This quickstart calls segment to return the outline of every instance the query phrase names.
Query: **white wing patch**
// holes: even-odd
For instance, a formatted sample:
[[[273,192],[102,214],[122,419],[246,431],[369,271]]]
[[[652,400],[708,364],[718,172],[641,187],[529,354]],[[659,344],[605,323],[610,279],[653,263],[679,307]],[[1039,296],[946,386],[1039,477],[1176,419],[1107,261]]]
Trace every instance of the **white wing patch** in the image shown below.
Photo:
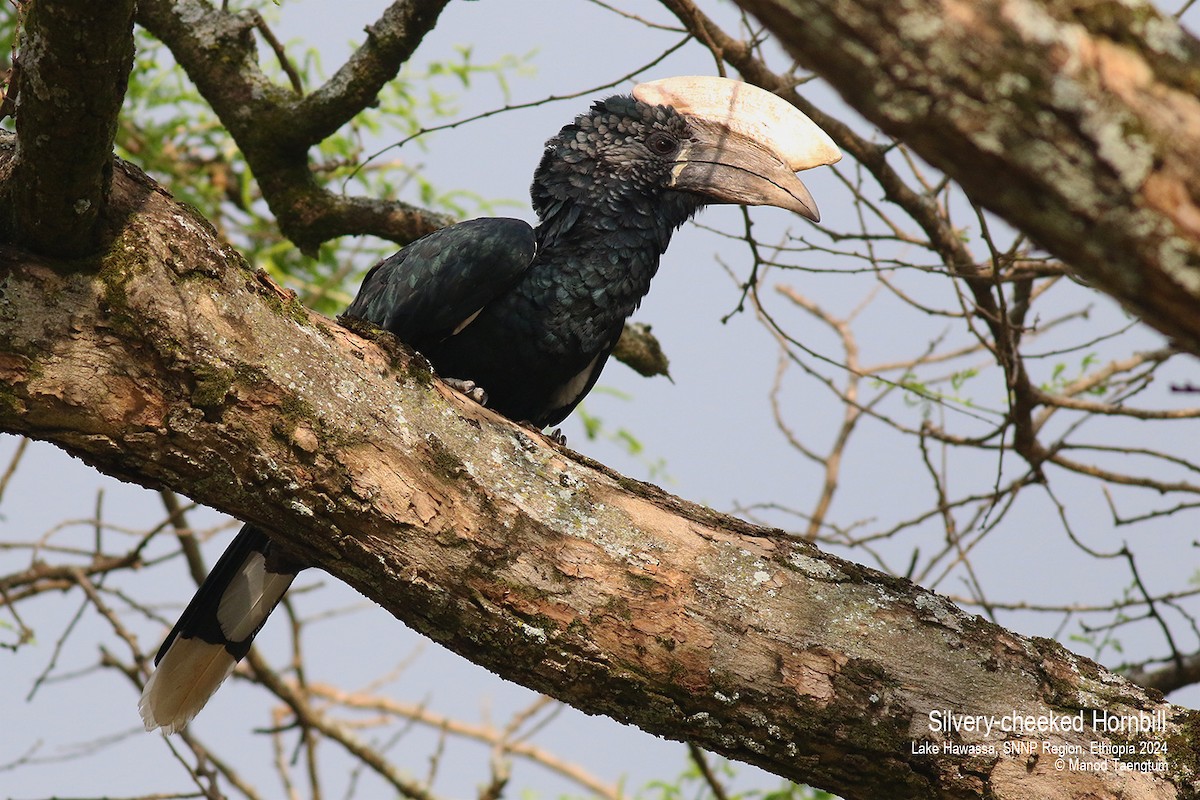
[[[608,353],[607,344],[588,364],[584,369],[561,386],[551,398],[549,406],[553,408],[560,408],[574,404],[588,385],[600,359]]]
[[[481,306],[481,308],[469,316],[452,331],[451,336],[459,334],[463,330],[473,322],[479,315],[483,309]]]

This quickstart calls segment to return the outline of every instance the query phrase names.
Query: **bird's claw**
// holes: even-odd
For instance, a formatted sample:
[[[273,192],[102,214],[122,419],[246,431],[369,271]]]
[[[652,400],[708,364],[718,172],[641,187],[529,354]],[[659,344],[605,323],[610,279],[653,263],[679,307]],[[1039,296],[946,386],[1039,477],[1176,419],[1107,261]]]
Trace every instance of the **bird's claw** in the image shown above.
[[[567,443],[567,438],[560,428],[556,428],[552,431],[547,432],[540,426],[528,420],[525,420],[518,423],[521,427],[538,435],[548,440],[554,444],[565,447]]]
[[[488,397],[486,391],[472,380],[452,379],[445,379],[444,381],[447,385],[465,395],[479,404],[485,406],[487,405]]]

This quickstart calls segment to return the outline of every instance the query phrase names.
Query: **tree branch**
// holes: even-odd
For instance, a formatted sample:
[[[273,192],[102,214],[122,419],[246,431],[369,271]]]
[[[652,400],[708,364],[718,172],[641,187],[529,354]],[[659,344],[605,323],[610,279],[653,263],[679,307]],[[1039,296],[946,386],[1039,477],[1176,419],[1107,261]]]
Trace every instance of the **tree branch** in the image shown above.
[[[0,428],[52,441],[111,475],[173,490],[273,530],[292,551],[355,587],[417,630],[501,675],[574,705],[838,792],[845,797],[1133,797],[1191,792],[1196,714],[1174,706],[1050,641],[1023,638],[970,615],[913,584],[825,555],[806,543],[700,508],[608,471],[479,407],[434,381],[423,363],[382,335],[374,343],[307,311],[247,271],[237,255],[133,168],[121,166],[112,198],[127,213],[116,243],[92,273],[56,273],[52,264],[10,247],[0,248],[5,313],[0,314]],[[976,732],[934,732],[929,713],[945,708],[995,716],[1120,715],[1164,713],[1152,738],[1175,742],[1150,773],[1056,771],[1051,758],[1008,753]],[[1129,739],[1089,727],[1084,731],[1037,732],[1035,740],[1075,746]],[[972,755],[919,752],[913,743],[947,740],[997,748]]]
[[[1148,6],[1103,2],[1083,6],[1070,2],[926,0],[902,4],[864,0],[829,3],[812,0],[737,0],[768,27],[796,59],[831,82],[858,111],[960,183],[976,202],[1000,215],[1187,350],[1200,355],[1200,318],[1193,312],[1200,302],[1200,173],[1200,45],[1174,19]]]
[[[366,27],[366,40],[328,82],[305,98],[298,109],[296,133],[310,146],[319,143],[375,101],[377,95],[387,83],[396,77],[400,68],[411,56],[421,41],[433,28],[448,0],[402,0],[391,4],[375,23]]]
[[[16,123],[20,144],[16,157],[9,165],[12,174],[1,197],[0,233],[35,251],[68,258],[92,253],[101,247],[117,121],[133,62],[133,0],[94,3],[89,0],[54,0],[25,4],[20,39]]]
[[[200,0],[140,0],[137,21],[168,47],[241,148],[283,233],[302,250],[312,254],[320,243],[345,234],[369,234],[405,243],[452,222],[451,218],[400,202],[341,196],[318,186],[308,162],[308,149],[373,101],[380,87],[396,74],[399,67],[433,25],[448,0],[411,0],[394,3],[368,31],[368,40],[322,89],[305,99],[270,80],[259,67],[253,33],[256,26],[254,14],[231,14]]]

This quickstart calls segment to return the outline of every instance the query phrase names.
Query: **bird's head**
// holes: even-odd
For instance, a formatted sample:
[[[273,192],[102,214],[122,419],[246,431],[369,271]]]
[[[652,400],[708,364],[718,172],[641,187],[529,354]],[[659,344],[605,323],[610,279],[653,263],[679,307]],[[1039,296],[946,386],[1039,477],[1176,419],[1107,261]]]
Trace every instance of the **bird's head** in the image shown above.
[[[795,172],[839,161],[840,153],[830,138],[808,117],[777,96],[749,84],[715,77],[678,77],[637,85],[630,96],[618,95],[599,102],[549,140],[533,186],[534,209],[543,217],[568,203],[585,200],[597,205],[618,205],[624,196],[657,199],[669,191],[691,196],[693,207],[717,203],[779,206],[816,221],[820,217],[814,200]]]

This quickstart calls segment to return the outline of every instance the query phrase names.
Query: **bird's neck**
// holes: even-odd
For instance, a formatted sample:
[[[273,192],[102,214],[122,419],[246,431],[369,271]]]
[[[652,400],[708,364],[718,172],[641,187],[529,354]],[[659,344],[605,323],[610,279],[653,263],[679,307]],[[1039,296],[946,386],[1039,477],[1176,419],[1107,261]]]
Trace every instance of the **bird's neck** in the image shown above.
[[[545,266],[547,274],[554,275],[560,284],[556,289],[562,303],[571,307],[572,313],[585,313],[601,327],[617,325],[630,315],[644,297],[672,235],[700,206],[695,196],[676,192],[662,192],[652,197],[622,198],[590,203],[573,200],[557,203],[545,210],[537,230],[539,252],[535,264]]]

